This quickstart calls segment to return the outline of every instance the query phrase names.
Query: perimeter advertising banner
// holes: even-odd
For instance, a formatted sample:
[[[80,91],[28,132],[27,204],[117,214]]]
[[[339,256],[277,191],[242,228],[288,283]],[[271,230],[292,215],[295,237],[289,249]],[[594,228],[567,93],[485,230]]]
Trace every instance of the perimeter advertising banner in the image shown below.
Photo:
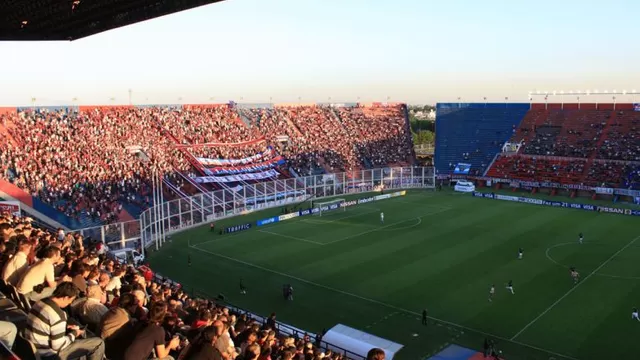
[[[20,204],[19,202],[15,201],[0,201],[0,214],[3,213],[7,212],[17,216],[19,216],[21,211]]]

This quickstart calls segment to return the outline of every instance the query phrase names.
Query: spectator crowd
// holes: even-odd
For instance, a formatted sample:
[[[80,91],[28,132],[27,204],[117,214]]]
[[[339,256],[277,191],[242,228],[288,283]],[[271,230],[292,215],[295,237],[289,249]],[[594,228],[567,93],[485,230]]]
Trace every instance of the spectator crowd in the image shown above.
[[[299,106],[268,109],[237,109],[228,105],[209,106],[157,107],[109,107],[83,108],[78,111],[29,109],[14,113],[0,114],[0,129],[8,136],[0,145],[0,176],[71,217],[87,216],[97,223],[117,222],[126,203],[144,209],[150,205],[151,168],[165,174],[179,172],[190,174],[205,170],[195,161],[196,157],[223,159],[238,159],[251,156],[271,146],[287,160],[288,166],[301,176],[319,172],[337,172],[410,163],[411,141],[402,106],[382,106],[375,108],[335,108],[315,106]]]
[[[486,175],[495,177],[580,184],[597,187],[618,187],[634,189],[640,188],[637,169],[640,168],[640,113],[632,111],[586,110],[552,110],[548,111],[532,110],[524,119],[518,131],[513,134],[512,141],[525,141],[522,153],[530,156],[499,156]]]
[[[340,360],[345,356],[317,346],[318,340],[305,335],[294,337],[281,333],[274,313],[263,323],[252,318],[249,314],[237,313],[214,301],[191,297],[175,283],[155,279],[130,265],[119,263],[105,254],[103,247],[88,243],[78,234],[42,230],[33,227],[30,220],[3,213],[0,217],[0,266],[2,277],[2,293],[15,292],[20,299],[19,306],[26,311],[12,311],[12,318],[0,322],[0,341],[19,356],[32,350],[30,346],[23,346],[30,342],[42,358],[74,359],[84,356],[89,360],[115,359],[136,360],[154,359],[269,360]]]

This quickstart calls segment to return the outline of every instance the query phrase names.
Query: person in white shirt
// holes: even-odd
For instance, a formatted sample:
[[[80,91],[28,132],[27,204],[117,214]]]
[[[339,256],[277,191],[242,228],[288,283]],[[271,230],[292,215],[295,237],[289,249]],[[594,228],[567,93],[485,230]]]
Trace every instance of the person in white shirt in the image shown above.
[[[633,308],[632,311],[632,320],[635,320],[640,321],[639,313],[638,312],[637,308]]]
[[[38,262],[29,268],[18,283],[17,291],[33,301],[37,301],[51,296],[59,283],[72,280],[66,276],[56,281],[54,273],[54,266],[61,261],[60,249],[54,246],[50,246],[45,249],[43,258]],[[44,283],[48,286],[39,291],[34,288]]]
[[[384,224],[384,214],[382,211],[380,214],[380,220],[381,224]]]
[[[121,268],[118,268],[114,270],[113,275],[105,287],[105,291],[109,292],[113,292],[114,290],[119,291],[122,285],[121,281],[121,277],[125,274],[125,269]]]
[[[28,270],[28,255],[32,248],[31,242],[25,237],[21,237],[18,241],[18,251],[5,265],[2,272],[2,278],[5,282],[14,286],[17,286],[20,280]]]

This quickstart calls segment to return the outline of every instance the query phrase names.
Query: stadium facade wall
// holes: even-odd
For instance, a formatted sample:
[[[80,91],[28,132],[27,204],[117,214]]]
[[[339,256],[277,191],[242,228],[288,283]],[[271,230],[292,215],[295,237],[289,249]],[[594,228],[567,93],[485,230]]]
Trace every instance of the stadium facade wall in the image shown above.
[[[37,217],[47,225],[53,228],[64,228],[67,230],[71,229],[70,224],[64,221],[68,219],[68,218],[48,205],[44,204],[38,199],[30,195],[11,183],[0,178],[0,196],[9,200],[20,202],[21,208],[29,213],[34,217]],[[76,224],[76,229],[81,227],[80,224]],[[48,216],[54,214],[54,217]]]
[[[482,174],[491,163],[496,154],[501,151],[502,145],[513,135],[513,129],[518,127],[520,123],[532,105],[528,103],[438,103],[436,107],[436,117],[435,166],[439,174],[450,173],[451,165],[455,166],[458,162],[471,164],[471,171]]]

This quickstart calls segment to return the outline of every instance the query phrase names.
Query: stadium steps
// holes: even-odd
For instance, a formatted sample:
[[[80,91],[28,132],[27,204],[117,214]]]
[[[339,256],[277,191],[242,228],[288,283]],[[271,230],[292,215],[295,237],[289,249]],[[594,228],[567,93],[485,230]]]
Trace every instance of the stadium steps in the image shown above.
[[[252,121],[248,116],[248,115],[238,109],[237,111],[236,111],[239,117],[239,118],[242,122],[247,128],[251,128]]]

